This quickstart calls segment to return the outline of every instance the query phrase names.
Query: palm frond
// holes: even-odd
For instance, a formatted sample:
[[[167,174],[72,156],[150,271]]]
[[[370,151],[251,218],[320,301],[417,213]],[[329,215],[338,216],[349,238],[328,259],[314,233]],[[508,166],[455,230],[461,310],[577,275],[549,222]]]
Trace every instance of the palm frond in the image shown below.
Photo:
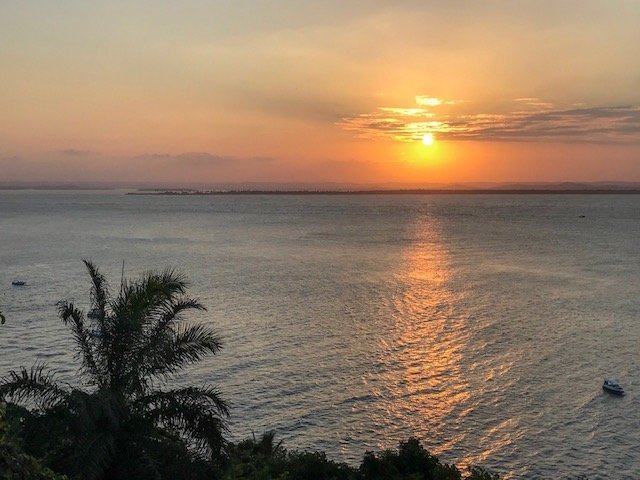
[[[183,288],[166,286],[165,282],[175,283],[171,279],[167,280],[157,274],[149,273],[139,281],[133,282],[126,282],[123,286],[121,293],[112,304],[112,308],[114,316],[114,333],[125,336],[128,341],[140,336],[148,328],[149,324],[162,317],[163,313],[169,309],[176,295],[171,292],[175,288],[179,291],[183,291]]]
[[[188,365],[199,361],[209,354],[216,354],[222,347],[220,337],[212,330],[204,325],[192,325],[181,328],[162,343],[157,342],[155,350],[148,349],[140,359],[141,365],[145,365],[146,373],[152,376],[163,376],[174,373]]]
[[[155,337],[162,334],[176,323],[182,319],[182,313],[189,310],[193,310],[206,311],[206,308],[200,303],[198,299],[187,297],[182,297],[177,299],[172,299],[157,320],[157,321],[148,332],[149,336],[151,340]]]
[[[193,387],[184,388],[166,391],[156,391],[136,401],[134,405],[149,419],[160,426],[180,432],[196,445],[199,451],[209,453],[222,451],[225,443],[223,435],[227,430],[225,419],[229,413],[228,406],[214,387],[197,388]]]
[[[155,301],[153,292],[144,292],[140,287],[138,282],[125,282],[119,295],[112,301],[111,306],[112,315],[109,326],[110,330],[110,340],[107,359],[111,387],[121,390],[131,388],[136,382],[131,381],[136,379],[131,375],[136,367],[132,362],[134,353],[139,349],[144,337],[144,326],[149,316],[153,315]]]
[[[188,284],[186,277],[182,272],[180,272],[173,268],[167,268],[159,273],[151,272],[147,274],[147,278],[153,278],[164,294],[168,298],[173,298],[178,295],[183,295],[186,291]]]
[[[112,365],[112,383],[142,392],[149,381],[144,377],[147,369],[138,367],[144,363],[148,363],[147,354],[152,356],[160,348],[164,348],[173,334],[172,325],[179,319],[182,312],[189,309],[205,309],[197,300],[183,297],[187,284],[184,276],[171,269],[158,273],[148,272],[141,280],[125,283],[120,294],[112,303],[112,340],[110,355],[118,359],[118,363]]]
[[[183,274],[179,273],[172,269],[167,269],[160,273],[147,272],[140,280],[123,284],[122,293],[117,300],[116,306],[120,313],[128,312],[131,315],[143,319],[148,315],[158,314],[165,311],[171,304],[175,300],[186,292],[187,284],[186,280]]]
[[[88,259],[82,259],[88,271],[92,281],[91,296],[92,306],[98,308],[100,312],[104,314],[110,295],[106,278],[101,274],[96,266]]]
[[[143,342],[136,354],[136,363],[142,366],[147,365],[144,374],[157,370],[158,359],[164,356],[172,343],[175,336],[175,327],[176,323],[182,320],[182,312],[193,309],[203,311],[207,309],[196,299],[187,297],[183,297],[176,300],[171,301],[164,312],[147,325]]]
[[[86,372],[91,376],[93,381],[97,383],[102,383],[102,376],[97,364],[95,356],[95,343],[91,334],[85,326],[83,313],[75,307],[73,303],[62,301],[57,303],[59,315],[65,325],[70,325],[79,351],[78,357],[82,359],[82,365]]]
[[[29,370],[23,367],[18,371],[10,371],[8,375],[0,379],[0,399],[9,399],[17,402],[21,402],[30,400],[34,402],[39,409],[44,410],[66,403],[69,398],[69,393],[63,388],[56,383],[54,378],[55,374],[50,372],[45,372],[46,365],[42,364],[36,364]]]
[[[112,334],[111,335],[110,320],[108,313],[108,307],[111,300],[111,295],[106,278],[101,274],[96,266],[90,260],[82,259],[90,276],[92,285],[90,293],[91,308],[97,312],[97,317],[94,319],[98,326],[99,339],[96,343],[96,349],[99,353],[101,357],[108,358]]]

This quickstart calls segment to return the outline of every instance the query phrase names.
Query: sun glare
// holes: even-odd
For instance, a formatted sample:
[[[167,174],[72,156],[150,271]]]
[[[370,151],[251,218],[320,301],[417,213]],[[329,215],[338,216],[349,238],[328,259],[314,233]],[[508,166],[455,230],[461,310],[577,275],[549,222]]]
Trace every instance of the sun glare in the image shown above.
[[[422,143],[427,146],[430,146],[434,144],[434,135],[430,133],[426,133],[428,134],[424,134],[422,138]]]

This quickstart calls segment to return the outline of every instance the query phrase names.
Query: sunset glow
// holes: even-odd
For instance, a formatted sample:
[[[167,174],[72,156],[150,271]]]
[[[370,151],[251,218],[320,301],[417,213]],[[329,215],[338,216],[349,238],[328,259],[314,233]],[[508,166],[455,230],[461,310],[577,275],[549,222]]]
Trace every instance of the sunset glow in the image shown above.
[[[4,73],[0,93],[0,181],[302,182],[393,183],[470,182],[640,180],[640,92],[637,87],[640,65],[635,61],[640,34],[635,21],[640,14],[640,4],[633,2],[580,1],[580,15],[568,15],[564,2],[505,2],[393,4],[387,2],[319,3],[187,2],[179,8],[169,3],[151,9],[144,3],[127,4],[127,22],[117,1],[97,5],[71,0],[62,6],[55,2],[4,2],[0,7],[0,35],[6,47],[0,57]],[[415,170],[402,143],[419,144],[431,157],[420,165],[442,165],[438,171]],[[433,151],[439,142],[448,144],[449,157],[442,163]]]

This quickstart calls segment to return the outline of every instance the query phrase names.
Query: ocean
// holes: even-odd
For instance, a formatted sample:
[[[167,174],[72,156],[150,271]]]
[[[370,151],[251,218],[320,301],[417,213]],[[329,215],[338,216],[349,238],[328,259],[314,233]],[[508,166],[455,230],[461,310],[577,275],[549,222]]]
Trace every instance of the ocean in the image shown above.
[[[89,280],[80,259],[91,258],[106,274],[114,291],[119,287],[123,259],[126,277],[170,266],[185,272],[191,283],[190,291],[209,309],[188,319],[212,325],[224,339],[224,349],[173,381],[178,384],[217,384],[231,405],[230,436],[237,440],[272,429],[287,448],[323,449],[331,459],[357,464],[365,451],[397,446],[398,441],[414,435],[445,461],[485,466],[510,478],[560,478],[584,474],[592,478],[640,478],[640,377],[638,349],[640,344],[640,195],[306,195],[132,196],[116,191],[0,191],[0,309],[8,319],[0,328],[0,373],[41,360],[57,371],[59,380],[78,384],[71,334],[56,317],[56,301],[68,298],[89,309]],[[618,377],[628,393],[619,399],[601,391],[603,377]],[[23,288],[10,285],[15,278],[28,282]]]

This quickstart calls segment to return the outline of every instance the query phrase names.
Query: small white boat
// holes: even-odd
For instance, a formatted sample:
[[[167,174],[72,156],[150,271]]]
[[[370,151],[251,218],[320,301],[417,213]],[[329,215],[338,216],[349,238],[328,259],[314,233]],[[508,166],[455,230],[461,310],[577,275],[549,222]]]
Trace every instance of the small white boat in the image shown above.
[[[611,379],[605,379],[603,385],[603,390],[613,394],[621,396],[625,394],[624,390],[617,380]]]

